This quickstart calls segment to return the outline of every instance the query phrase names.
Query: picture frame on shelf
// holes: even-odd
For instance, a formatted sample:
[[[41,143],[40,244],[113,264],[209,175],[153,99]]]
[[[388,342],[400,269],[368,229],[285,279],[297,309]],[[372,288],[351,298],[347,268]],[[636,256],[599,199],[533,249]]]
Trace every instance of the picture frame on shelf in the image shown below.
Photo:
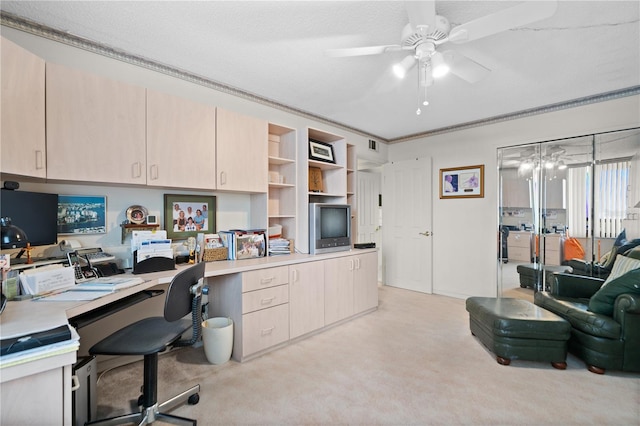
[[[311,139],[309,139],[309,159],[313,160],[326,162],[335,164],[335,160],[333,146],[332,144],[326,143]]]
[[[473,166],[448,168],[440,169],[440,182],[439,186],[440,190],[440,199],[453,198],[484,198],[484,165],[475,165]]]
[[[199,233],[215,233],[216,225],[216,196],[173,194],[164,194],[164,223],[168,238],[175,239],[186,239],[189,237],[194,237]]]
[[[77,195],[58,195],[58,234],[102,234],[106,233],[106,196]]]
[[[308,171],[309,177],[308,175],[309,185],[309,192],[317,192],[321,193],[324,192],[323,180],[322,171],[320,168],[314,167],[309,167]]]

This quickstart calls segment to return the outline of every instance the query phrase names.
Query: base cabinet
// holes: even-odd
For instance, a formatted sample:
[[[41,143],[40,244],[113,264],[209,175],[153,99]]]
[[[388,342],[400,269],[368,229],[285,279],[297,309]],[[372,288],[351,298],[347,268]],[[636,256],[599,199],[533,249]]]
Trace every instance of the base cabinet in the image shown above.
[[[378,307],[378,293],[377,270],[378,256],[377,251],[360,255],[353,256],[354,266],[354,315]]]
[[[290,338],[295,338],[316,330],[321,328],[325,325],[324,306],[325,308],[324,295],[324,286],[325,282],[324,275],[324,263],[321,261],[290,265]]]

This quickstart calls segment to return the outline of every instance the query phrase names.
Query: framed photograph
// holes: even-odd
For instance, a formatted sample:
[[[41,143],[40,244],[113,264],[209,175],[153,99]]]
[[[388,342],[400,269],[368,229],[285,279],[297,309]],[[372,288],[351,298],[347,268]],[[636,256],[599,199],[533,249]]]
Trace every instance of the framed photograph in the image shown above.
[[[210,234],[215,233],[216,226],[215,222],[216,202],[216,196],[164,194],[164,218],[165,228],[168,238],[177,239],[186,239],[189,237],[194,237],[199,233],[206,233]]]
[[[326,143],[310,139],[309,142],[309,159],[314,160],[322,161],[330,163],[335,163],[334,153],[333,149],[333,145]]]
[[[484,165],[476,165],[474,166],[440,169],[440,198],[484,198]]]
[[[102,234],[106,233],[106,196],[70,195],[58,195],[58,217],[57,222],[58,234]]]

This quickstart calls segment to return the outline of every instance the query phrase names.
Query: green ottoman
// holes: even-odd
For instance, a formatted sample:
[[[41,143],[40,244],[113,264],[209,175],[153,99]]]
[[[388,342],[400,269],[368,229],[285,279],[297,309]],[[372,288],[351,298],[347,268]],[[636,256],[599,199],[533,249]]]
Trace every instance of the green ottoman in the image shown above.
[[[470,330],[483,344],[497,356],[497,362],[503,365],[509,365],[512,359],[518,359],[551,362],[552,366],[558,369],[566,369],[567,344],[571,331],[571,325],[562,318],[525,300],[512,298],[501,298],[471,297],[466,300],[466,309],[469,313],[470,319]]]

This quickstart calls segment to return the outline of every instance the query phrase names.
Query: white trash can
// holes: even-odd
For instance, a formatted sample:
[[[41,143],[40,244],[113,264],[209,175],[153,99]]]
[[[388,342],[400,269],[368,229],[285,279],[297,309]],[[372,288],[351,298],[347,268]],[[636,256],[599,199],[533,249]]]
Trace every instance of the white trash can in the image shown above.
[[[233,322],[230,318],[220,317],[217,317],[208,319],[202,323],[202,331],[203,343],[206,357],[209,362],[213,364],[222,364],[228,361],[231,357],[233,345]]]

